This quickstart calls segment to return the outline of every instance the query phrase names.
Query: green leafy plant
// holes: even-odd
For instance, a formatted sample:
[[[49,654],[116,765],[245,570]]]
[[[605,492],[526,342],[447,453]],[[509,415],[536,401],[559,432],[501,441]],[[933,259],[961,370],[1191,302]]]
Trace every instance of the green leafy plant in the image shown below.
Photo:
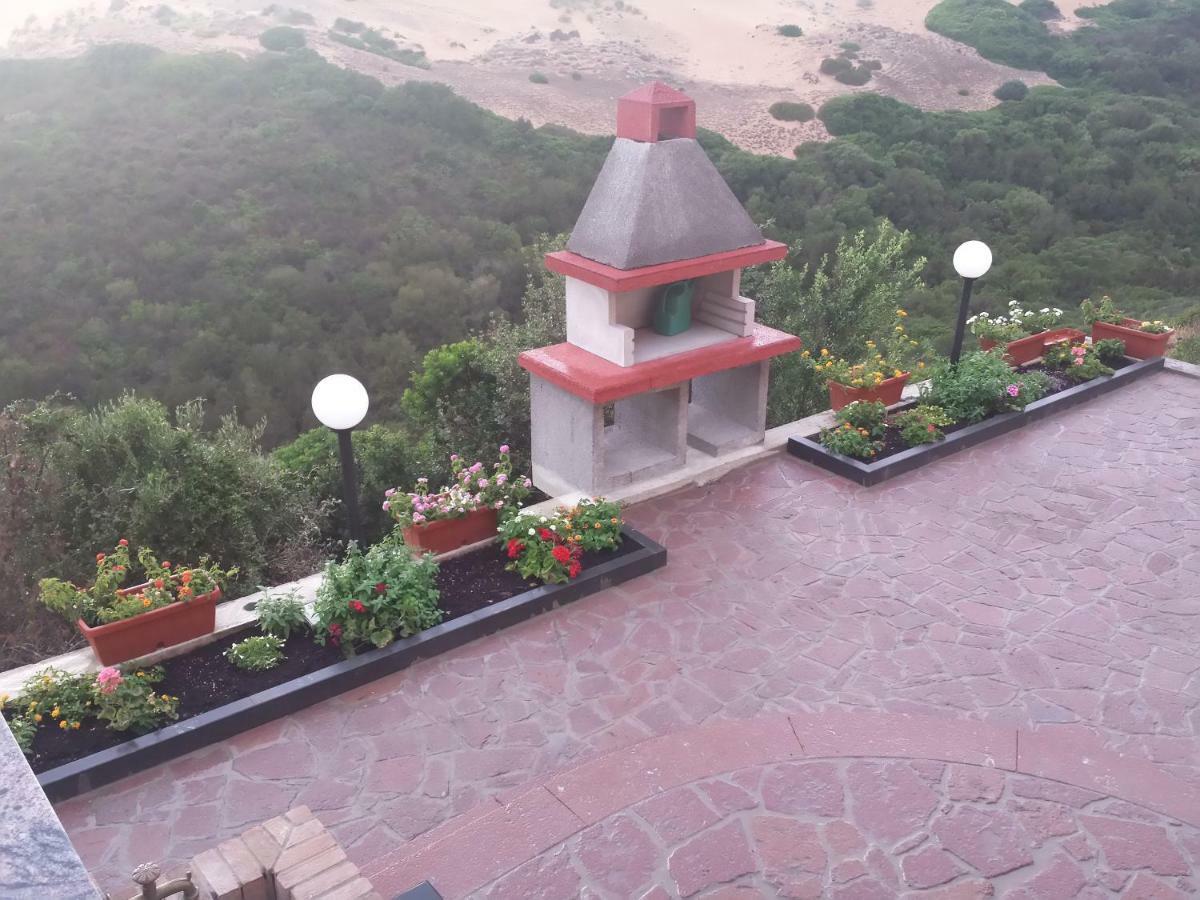
[[[264,671],[276,667],[284,658],[283,650],[284,640],[272,635],[256,635],[235,643],[225,650],[224,656],[239,669],[250,671]]]
[[[533,83],[545,85],[549,83],[549,79],[543,72],[535,71],[528,76],[528,80]]]
[[[1024,99],[1029,93],[1029,88],[1025,83],[1019,80],[1011,80],[1002,84],[994,91],[993,95],[998,99],[1002,101],[1019,101]]]
[[[804,102],[779,101],[772,104],[768,111],[773,118],[783,121],[807,122],[815,117],[815,112],[812,106]]]
[[[898,429],[901,438],[907,446],[911,447],[937,442],[945,437],[941,429],[955,421],[940,407],[926,404],[920,404],[912,409],[901,412],[894,416],[891,423]]]
[[[800,26],[793,24],[786,24],[777,26],[776,33],[785,37],[795,38],[803,36],[803,31]]]
[[[938,362],[931,370],[929,383],[922,388],[922,403],[939,407],[955,422],[975,423],[997,413],[1019,410],[1044,395],[1047,385],[1045,376],[1038,373],[1022,373],[1012,370],[1003,358],[1001,348],[988,352],[979,351],[965,354],[956,365],[946,360]]]
[[[314,603],[317,642],[339,645],[347,655],[352,655],[360,643],[383,647],[399,637],[407,637],[439,623],[443,614],[438,607],[439,593],[435,582],[438,566],[430,554],[416,559],[405,545],[388,541],[375,545],[365,552],[356,546],[351,547],[343,561],[328,563]]]
[[[837,426],[822,430],[819,437],[819,442],[832,452],[859,459],[871,459],[883,448],[883,442],[871,437],[870,433],[866,428],[856,429],[846,421]]]
[[[1073,382],[1081,383],[1103,375],[1112,375],[1113,369],[1102,362],[1095,348],[1083,343],[1072,344],[1068,341],[1060,341],[1046,348],[1043,357],[1043,363],[1047,369],[1061,373]]]
[[[867,432],[869,437],[876,439],[882,438],[886,430],[886,421],[887,407],[880,401],[855,401],[846,405],[835,413],[835,418],[839,425],[848,424],[855,430]]]
[[[303,48],[306,44],[306,36],[302,30],[288,26],[277,26],[264,31],[259,37],[259,42],[265,49],[275,52],[286,52]]]
[[[305,610],[305,605],[295,589],[282,594],[271,594],[265,591],[255,607],[259,630],[266,634],[285,641],[294,633],[302,633],[308,630],[310,626]]]
[[[622,541],[622,517],[619,503],[601,498],[583,498],[573,507],[560,511],[569,542],[577,544],[589,552],[615,549]]]
[[[1093,348],[1101,363],[1110,367],[1114,367],[1124,362],[1126,355],[1126,349],[1124,341],[1117,339],[1106,339],[1093,343]]]
[[[1104,295],[1098,304],[1094,303],[1090,298],[1081,302],[1080,310],[1085,322],[1090,326],[1098,322],[1136,328],[1144,333],[1155,334],[1162,334],[1173,330],[1161,320],[1138,321],[1120,311],[1111,297]]]

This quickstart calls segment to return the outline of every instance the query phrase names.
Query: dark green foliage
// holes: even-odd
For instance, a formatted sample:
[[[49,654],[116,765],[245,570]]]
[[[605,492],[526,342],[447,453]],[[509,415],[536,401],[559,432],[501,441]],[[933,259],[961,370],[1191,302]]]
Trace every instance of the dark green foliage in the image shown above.
[[[1096,342],[1093,346],[1095,353],[1101,364],[1112,367],[1124,361],[1126,348],[1124,342],[1118,339],[1107,339]]]
[[[387,37],[379,31],[368,27],[364,24],[338,17],[329,33],[330,38],[352,48],[369,52],[394,60],[403,64],[426,69],[431,68],[423,50],[416,48],[401,48],[394,39]]]
[[[994,96],[1001,101],[1019,101],[1024,99],[1029,93],[1029,88],[1025,83],[1019,80],[1010,80],[999,86],[994,92]]]
[[[770,114],[776,119],[783,121],[790,121],[805,122],[810,120],[816,115],[811,105],[801,102],[779,101],[769,107]]]
[[[1045,377],[1039,373],[1024,374],[1011,370],[999,351],[988,353],[978,352],[966,353],[956,366],[947,360],[940,361],[931,371],[930,384],[922,390],[922,403],[940,407],[953,422],[974,423],[996,414],[1023,409],[1028,404],[1040,398],[1046,391]]]
[[[803,31],[801,27],[794,24],[787,24],[776,27],[776,33],[782,36],[795,38],[803,36]]]
[[[858,86],[865,84],[871,79],[872,71],[877,67],[868,63],[856,64],[847,56],[824,58],[819,70],[824,74],[831,75],[838,81],[847,85]]]
[[[241,60],[231,55],[170,56],[142,47],[106,46],[76,60],[0,61],[0,221],[4,221],[0,260],[0,404],[66,389],[91,406],[135,387],[170,407],[205,396],[209,424],[235,410],[244,423],[266,418],[265,444],[275,446],[314,424],[308,404],[313,384],[331,371],[350,371],[366,383],[377,419],[395,418],[410,372],[428,349],[485,327],[494,311],[517,308],[525,277],[522,247],[543,231],[565,231],[576,219],[609,141],[507,121],[460,99],[442,85],[412,83],[391,89],[303,52]]]
[[[880,438],[884,434],[887,409],[886,405],[877,401],[855,401],[844,407],[835,414],[835,419],[839,424],[848,423],[854,429],[867,432],[871,438]]]
[[[543,73],[535,71],[529,75],[529,81],[538,84],[549,84],[549,78]]]
[[[1040,18],[1004,0],[943,0],[927,14],[925,22],[927,28],[942,35],[974,46],[985,58],[1019,68],[1040,69],[1045,65],[1051,55],[1053,39]]]
[[[254,610],[257,617],[259,630],[268,635],[285,640],[293,634],[302,634],[310,628],[303,604],[294,589],[287,593],[277,594],[264,593],[257,602]]]
[[[304,482],[275,464],[258,447],[259,431],[226,421],[213,431],[203,429],[203,408],[197,403],[180,408],[172,417],[160,403],[129,396],[89,413],[73,403],[54,401],[20,405],[0,416],[0,445],[6,477],[0,496],[0,558],[7,576],[0,585],[0,612],[28,621],[6,633],[21,634],[26,653],[38,635],[44,635],[44,646],[60,649],[65,633],[41,622],[46,613],[29,602],[34,581],[51,576],[85,584],[94,572],[96,548],[113,547],[122,536],[136,546],[153,545],[168,559],[194,562],[206,554],[241,571],[236,581],[223,586],[231,597],[310,572],[320,558],[316,543],[324,513]],[[0,647],[0,662],[17,660],[15,647]]]
[[[307,44],[304,32],[299,29],[288,26],[277,26],[263,32],[259,39],[261,45],[268,50],[278,52],[285,52],[302,48]]]
[[[1017,5],[1020,9],[1044,21],[1054,20],[1062,18],[1062,14],[1054,0],[1023,0]]]

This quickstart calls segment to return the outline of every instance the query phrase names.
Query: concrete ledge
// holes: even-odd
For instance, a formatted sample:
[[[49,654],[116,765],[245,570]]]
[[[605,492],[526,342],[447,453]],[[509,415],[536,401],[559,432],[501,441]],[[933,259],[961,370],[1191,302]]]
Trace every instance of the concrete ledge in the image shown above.
[[[1196,378],[1200,378],[1200,365],[1188,363],[1181,360],[1170,358],[1166,358],[1165,363],[1165,368],[1170,371],[1189,377]]]

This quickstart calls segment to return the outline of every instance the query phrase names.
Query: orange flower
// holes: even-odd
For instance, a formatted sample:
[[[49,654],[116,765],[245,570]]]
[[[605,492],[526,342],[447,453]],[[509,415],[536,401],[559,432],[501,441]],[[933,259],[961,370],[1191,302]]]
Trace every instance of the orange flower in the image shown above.
[[[151,604],[152,601],[148,598],[144,597],[142,599],[142,606],[147,609]]]
[[[153,584],[155,588],[160,589],[164,588],[164,580],[160,578],[154,580]]]
[[[189,571],[183,573],[180,577],[181,582],[186,585],[192,580],[192,573]]]
[[[192,588],[184,586],[179,589],[178,593],[180,598],[184,598],[189,597],[192,593]]]

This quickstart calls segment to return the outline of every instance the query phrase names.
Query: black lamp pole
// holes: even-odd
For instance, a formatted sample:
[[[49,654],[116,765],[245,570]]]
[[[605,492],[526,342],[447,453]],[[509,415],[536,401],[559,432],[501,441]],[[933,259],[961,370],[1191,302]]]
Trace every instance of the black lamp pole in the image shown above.
[[[337,432],[343,480],[343,497],[346,514],[348,532],[350,539],[362,547],[364,543],[358,501],[358,479],[352,443],[352,429],[337,430]]]
[[[954,338],[950,358],[951,363],[957,363],[961,355],[966,325],[973,286],[975,278],[964,278]]]

